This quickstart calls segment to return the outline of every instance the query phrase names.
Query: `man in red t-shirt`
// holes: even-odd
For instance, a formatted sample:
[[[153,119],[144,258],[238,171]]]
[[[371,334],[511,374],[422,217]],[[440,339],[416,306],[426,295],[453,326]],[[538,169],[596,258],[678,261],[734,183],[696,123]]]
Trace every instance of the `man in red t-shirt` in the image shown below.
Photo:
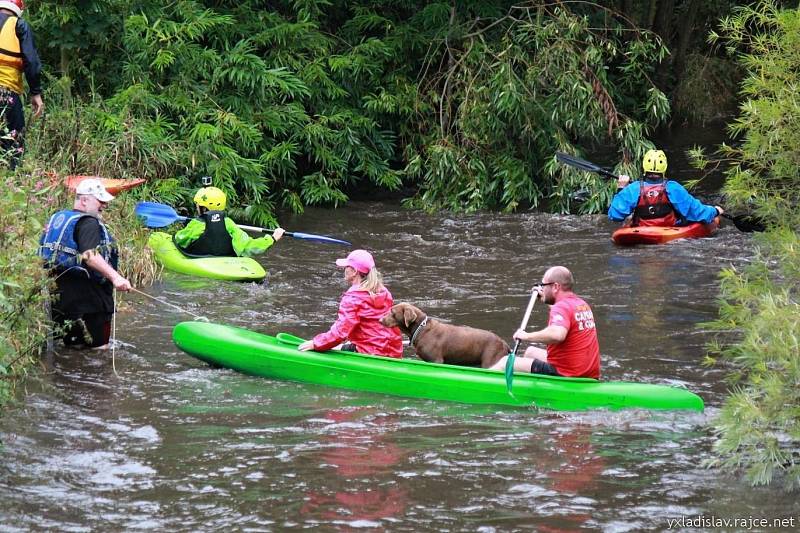
[[[573,377],[587,377],[600,379],[600,352],[592,310],[586,302],[572,292],[574,280],[570,271],[561,265],[548,269],[537,287],[540,299],[551,306],[547,328],[534,332],[528,333],[521,329],[517,330],[513,337],[523,341],[543,343],[547,345],[547,350],[532,346],[527,348],[523,356],[514,360],[514,371]],[[504,357],[494,365],[493,369],[504,369],[507,357]]]

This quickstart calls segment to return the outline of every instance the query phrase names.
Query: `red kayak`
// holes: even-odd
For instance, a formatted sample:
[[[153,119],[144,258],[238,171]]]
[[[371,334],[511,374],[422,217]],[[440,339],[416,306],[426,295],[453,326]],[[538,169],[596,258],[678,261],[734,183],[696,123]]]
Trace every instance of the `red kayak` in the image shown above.
[[[692,223],[685,226],[672,226],[662,227],[656,226],[624,227],[617,230],[612,234],[612,241],[616,244],[626,246],[641,244],[662,244],[673,240],[687,238],[698,238],[707,237],[713,234],[719,226],[719,216],[713,222],[708,224],[702,223]]]
[[[106,189],[110,194],[115,195],[121,192],[138,186],[143,184],[147,181],[143,179],[124,179],[102,178],[98,176],[76,175],[69,175],[64,178],[66,186],[70,189],[74,191],[79,183],[85,179],[90,178],[98,179],[102,181]]]

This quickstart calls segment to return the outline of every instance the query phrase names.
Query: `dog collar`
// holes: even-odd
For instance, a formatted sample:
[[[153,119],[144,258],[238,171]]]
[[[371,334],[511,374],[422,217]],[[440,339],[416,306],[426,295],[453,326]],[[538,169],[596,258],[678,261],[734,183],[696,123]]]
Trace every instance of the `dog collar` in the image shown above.
[[[413,346],[418,335],[423,328],[427,325],[428,317],[427,315],[419,325],[418,325],[411,338],[410,343]]]

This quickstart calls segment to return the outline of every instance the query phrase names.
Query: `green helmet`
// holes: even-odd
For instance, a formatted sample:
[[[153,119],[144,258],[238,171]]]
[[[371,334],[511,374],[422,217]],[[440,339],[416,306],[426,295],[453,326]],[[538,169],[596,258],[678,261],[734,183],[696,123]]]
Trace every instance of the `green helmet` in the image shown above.
[[[667,167],[667,158],[665,154],[662,150],[648,150],[645,154],[643,160],[643,169],[645,172],[665,174]]]

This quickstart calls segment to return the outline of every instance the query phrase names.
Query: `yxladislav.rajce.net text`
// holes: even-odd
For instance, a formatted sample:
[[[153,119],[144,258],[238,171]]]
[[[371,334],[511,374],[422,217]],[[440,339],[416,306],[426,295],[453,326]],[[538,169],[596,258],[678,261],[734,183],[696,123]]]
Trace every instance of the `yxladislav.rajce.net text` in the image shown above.
[[[687,528],[734,528],[746,530],[751,530],[757,528],[786,528],[795,529],[795,525],[799,523],[794,517],[772,518],[750,517],[742,518],[725,518],[721,517],[700,515],[698,516],[685,516],[674,519],[667,519],[668,529]]]

